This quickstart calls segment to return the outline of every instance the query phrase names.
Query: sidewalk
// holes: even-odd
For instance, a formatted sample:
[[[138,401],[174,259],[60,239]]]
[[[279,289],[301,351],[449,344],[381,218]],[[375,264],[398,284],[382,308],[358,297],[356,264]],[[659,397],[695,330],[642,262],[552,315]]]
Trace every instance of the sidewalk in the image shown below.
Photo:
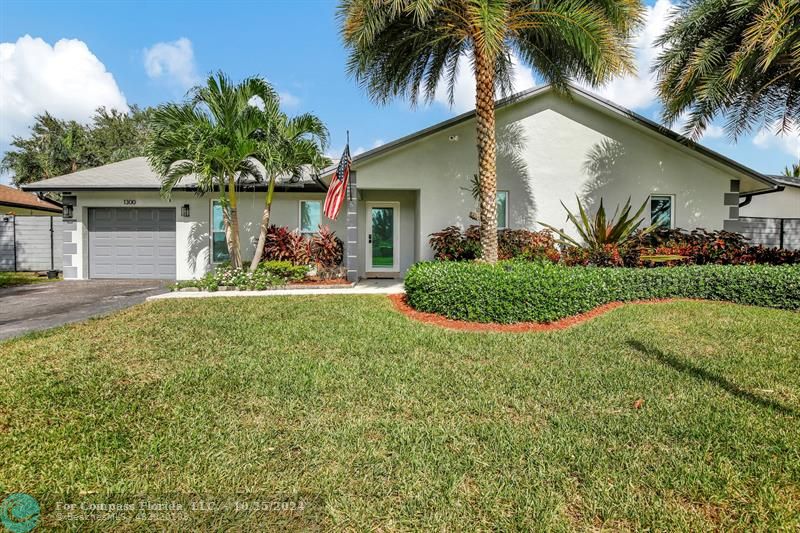
[[[228,291],[206,292],[171,292],[148,297],[147,301],[170,299],[191,298],[236,297],[300,296],[307,295],[382,294],[404,294],[403,280],[391,279],[366,279],[358,282],[355,286],[347,288],[328,288],[322,287],[312,288],[280,289],[257,291]]]

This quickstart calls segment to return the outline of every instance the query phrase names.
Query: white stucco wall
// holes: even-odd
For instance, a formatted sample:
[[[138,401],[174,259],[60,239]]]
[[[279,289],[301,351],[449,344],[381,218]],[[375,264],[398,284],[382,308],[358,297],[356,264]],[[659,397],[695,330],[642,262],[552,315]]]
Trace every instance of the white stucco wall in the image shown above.
[[[509,225],[513,228],[539,229],[538,221],[569,229],[561,200],[574,211],[576,194],[594,210],[602,197],[609,215],[631,195],[635,210],[652,194],[675,195],[675,226],[687,228],[721,229],[730,212],[724,204],[724,194],[730,191],[730,179],[736,177],[727,168],[630,121],[603,111],[578,98],[571,103],[552,92],[499,109],[497,113],[498,145],[498,190],[509,190]],[[433,255],[428,245],[429,234],[450,225],[467,226],[474,223],[467,216],[476,206],[470,194],[470,178],[477,170],[476,137],[473,119],[423,138],[405,146],[356,164],[359,189],[419,189],[418,235],[421,259],[430,259]]]
[[[176,207],[176,275],[178,279],[192,279],[203,275],[210,267],[210,238],[211,202],[216,199],[215,195],[198,196],[187,192],[175,192],[170,202],[161,198],[157,192],[131,191],[101,191],[97,192],[76,192],[77,202],[74,212],[76,223],[77,260],[73,266],[77,267],[77,279],[86,279],[88,275],[88,207]],[[264,202],[264,192],[244,192],[239,194],[240,235],[244,259],[252,258]],[[271,223],[288,227],[292,230],[299,229],[299,200],[325,200],[322,193],[283,193],[277,192],[274,200]],[[345,226],[344,217],[340,216],[338,220],[328,225],[343,239]],[[181,208],[185,203],[190,205],[190,217],[181,217]],[[135,206],[125,205],[124,200],[136,200]],[[323,223],[330,222],[323,217]]]
[[[800,188],[794,187],[786,186],[784,190],[779,192],[762,195],[754,196],[749,204],[740,209],[740,216],[745,217],[790,218],[800,218]]]

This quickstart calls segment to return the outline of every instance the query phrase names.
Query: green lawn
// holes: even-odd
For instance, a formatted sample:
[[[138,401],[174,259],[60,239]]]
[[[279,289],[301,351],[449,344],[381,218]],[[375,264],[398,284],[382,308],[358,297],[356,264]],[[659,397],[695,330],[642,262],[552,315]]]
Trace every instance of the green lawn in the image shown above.
[[[57,279],[48,279],[47,277],[43,277],[31,272],[0,272],[0,288],[21,285],[52,281],[57,281]]]
[[[187,300],[146,304],[115,315],[0,344],[0,357],[6,370],[0,376],[0,490],[28,492],[41,501],[44,525],[63,527],[54,514],[57,502],[125,502],[137,499],[223,502],[218,511],[193,511],[170,520],[169,527],[310,528],[473,530],[477,529],[798,530],[800,518],[800,313],[717,303],[684,302],[623,307],[572,329],[542,334],[481,334],[448,331],[408,321],[382,296],[307,297]],[[303,502],[303,511],[237,511],[226,506],[233,500]],[[117,523],[131,529],[145,526],[126,517]]]

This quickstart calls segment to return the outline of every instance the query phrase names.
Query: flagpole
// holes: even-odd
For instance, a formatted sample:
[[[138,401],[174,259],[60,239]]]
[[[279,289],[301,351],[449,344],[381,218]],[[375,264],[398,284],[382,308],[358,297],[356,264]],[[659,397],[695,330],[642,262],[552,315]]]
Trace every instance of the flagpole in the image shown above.
[[[347,198],[348,200],[352,200],[352,193],[351,188],[349,183],[348,181],[347,192]],[[349,130],[350,129],[346,130],[346,149],[349,154]]]

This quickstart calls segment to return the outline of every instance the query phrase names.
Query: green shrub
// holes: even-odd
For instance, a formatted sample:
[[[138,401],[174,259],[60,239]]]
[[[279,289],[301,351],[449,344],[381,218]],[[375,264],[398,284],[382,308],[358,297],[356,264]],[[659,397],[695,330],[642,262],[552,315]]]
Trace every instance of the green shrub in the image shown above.
[[[195,287],[201,290],[215,292],[221,287],[233,287],[239,290],[265,290],[272,287],[283,285],[288,281],[297,281],[303,279],[308,270],[307,265],[296,266],[288,261],[268,261],[260,264],[256,271],[250,272],[248,268],[234,269],[229,266],[219,266],[199,279],[180,281],[170,287],[173,291],[189,287]]]
[[[406,274],[405,285],[408,304],[421,311],[437,313],[455,319],[482,322],[514,323],[524,321],[549,322],[588,311],[600,305],[611,302],[676,297],[721,300],[744,304],[787,309],[800,309],[800,266],[746,266],[712,265],[649,269],[577,267],[518,261],[508,261],[494,265],[463,262],[428,262],[415,264]]]
[[[303,279],[308,272],[308,267],[305,265],[295,265],[289,261],[266,261],[259,264],[259,270],[262,270],[285,280],[292,281],[299,281]]]

